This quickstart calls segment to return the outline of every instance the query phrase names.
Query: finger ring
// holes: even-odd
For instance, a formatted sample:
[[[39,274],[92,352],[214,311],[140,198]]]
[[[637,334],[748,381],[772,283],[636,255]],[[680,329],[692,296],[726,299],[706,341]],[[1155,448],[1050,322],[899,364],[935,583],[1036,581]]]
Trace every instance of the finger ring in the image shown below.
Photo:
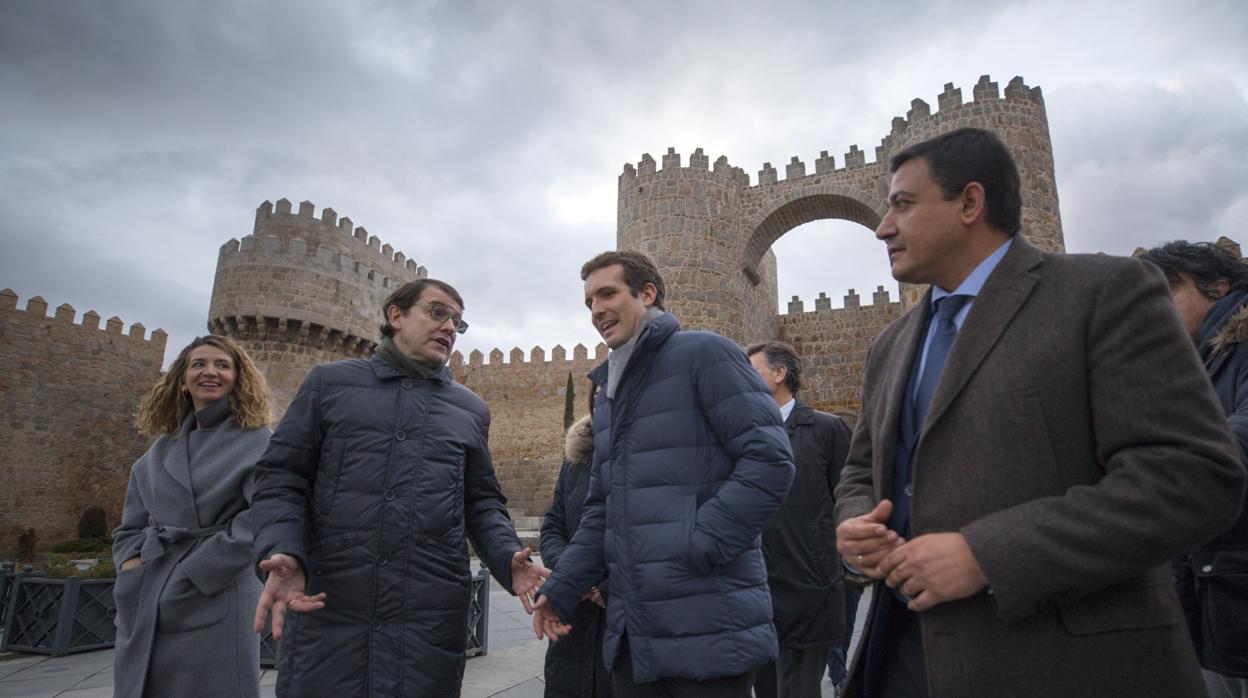
[[[859,566],[862,566],[863,562],[863,555],[858,553],[857,558],[857,562]]]

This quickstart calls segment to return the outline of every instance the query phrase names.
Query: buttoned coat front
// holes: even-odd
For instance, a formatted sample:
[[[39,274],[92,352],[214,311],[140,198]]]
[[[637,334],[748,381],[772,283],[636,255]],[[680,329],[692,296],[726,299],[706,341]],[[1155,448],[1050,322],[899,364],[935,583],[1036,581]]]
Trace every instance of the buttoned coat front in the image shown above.
[[[262,585],[250,571],[253,531],[250,505],[254,489],[254,466],[268,444],[270,429],[241,430],[230,417],[206,435],[193,463],[189,462],[187,441],[196,417],[191,413],[176,434],[159,437],[133,467],[119,527],[114,532],[113,556],[119,572],[114,589],[117,627],[114,688],[116,697],[178,696],[246,697],[259,695],[259,639],[251,626]],[[121,564],[138,555],[143,563],[137,568],[122,571]],[[192,488],[192,468],[199,491]]]
[[[991,696],[1193,696],[1204,690],[1166,563],[1229,526],[1242,500],[1245,475],[1221,411],[1189,338],[1181,328],[1162,277],[1138,260],[1099,256],[1044,254],[1018,236],[970,308],[949,355],[916,444],[913,472],[912,534],[961,531],[987,577],[991,590],[919,613],[929,687],[932,698]],[[866,513],[889,494],[904,390],[930,307],[930,294],[877,338],[867,357],[861,414],[837,494],[837,522]],[[862,695],[863,638],[844,695]]]
[[[511,557],[521,548],[488,452],[489,413],[483,400],[455,381],[445,365],[428,379],[411,378],[377,355],[314,366],[303,382],[257,466],[256,562],[278,552],[298,557],[306,571],[308,594],[327,593],[325,609],[289,616],[279,655],[278,696],[458,696],[464,668],[470,594],[469,539],[502,588],[511,590]]]

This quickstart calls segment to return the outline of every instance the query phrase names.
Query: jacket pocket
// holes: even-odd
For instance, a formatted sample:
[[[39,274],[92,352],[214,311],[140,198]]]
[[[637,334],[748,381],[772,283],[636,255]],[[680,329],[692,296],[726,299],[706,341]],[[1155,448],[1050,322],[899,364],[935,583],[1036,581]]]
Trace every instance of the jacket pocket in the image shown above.
[[[342,439],[336,443],[331,443],[322,454],[322,461],[318,467],[313,497],[315,512],[321,516],[328,516],[332,511],[337,490],[341,477],[346,446],[346,440]]]
[[[1248,655],[1248,548],[1196,551],[1191,556],[1193,573],[1197,576],[1198,595],[1206,639],[1221,653],[1240,656]]]
[[[687,553],[686,554],[687,559],[694,571],[703,576],[709,575],[714,568],[708,556],[702,549],[698,542],[698,534],[696,528],[696,523],[698,507],[697,495],[690,495],[686,497],[683,521]]]
[[[231,591],[233,583],[221,591],[211,595],[205,595],[199,591],[179,567],[176,566],[161,593],[158,604],[157,627],[158,631],[164,633],[174,633],[190,631],[220,623],[228,611],[227,594]]]
[[[1082,635],[1176,625],[1183,619],[1173,584],[1168,575],[1163,579],[1152,577],[1124,583],[1058,606],[1061,619],[1067,630],[1074,635]]]
[[[142,564],[136,567],[125,570],[118,569],[113,591],[114,604],[116,612],[115,621],[118,635],[129,637],[133,633],[140,600],[140,592],[144,575],[147,568],[147,564]]]

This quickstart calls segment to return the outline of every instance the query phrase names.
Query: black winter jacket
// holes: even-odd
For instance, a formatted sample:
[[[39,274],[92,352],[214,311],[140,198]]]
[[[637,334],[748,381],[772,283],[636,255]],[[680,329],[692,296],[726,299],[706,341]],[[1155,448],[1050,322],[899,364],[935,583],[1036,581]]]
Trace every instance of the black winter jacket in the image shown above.
[[[546,698],[592,698],[610,695],[610,678],[602,657],[602,645],[606,619],[605,610],[589,600],[583,600],[576,606],[570,634],[548,645],[544,666],[545,694]],[[555,567],[579,526],[588,490],[593,449],[593,433],[590,418],[586,416],[572,425],[565,438],[565,457],[554,492],[552,503],[546,514],[541,529],[540,544],[542,563],[549,568]],[[596,585],[605,598],[608,592],[605,578]]]
[[[1175,563],[1174,568],[1180,599],[1203,667],[1228,676],[1248,677],[1248,501],[1235,524],[1216,538]],[[1200,351],[1220,402],[1226,412],[1230,428],[1240,447],[1242,462],[1248,462],[1248,345],[1248,292],[1241,291],[1225,297],[1211,307],[1202,326]]]
[[[763,534],[763,545],[780,647],[789,650],[841,644],[846,642],[845,597],[836,548],[833,492],[848,453],[851,431],[842,418],[797,403],[785,423],[796,461],[796,477],[774,523]]]
[[[664,314],[649,322],[642,330],[612,399],[600,390],[594,410],[594,465],[580,528],[542,589],[562,620],[570,620],[582,595],[609,570],[610,592],[603,655],[613,669],[621,638],[627,633],[634,681],[648,682],[660,677],[704,679],[743,674],[777,657],[778,648],[760,540],[790,486],[794,469],[790,446],[773,399],[740,347],[720,336],[704,332],[680,332],[676,318]],[[608,363],[602,364],[589,375],[600,387],[606,382]]]
[[[304,380],[256,468],[257,490],[253,504],[257,562],[277,552],[299,557],[308,576],[308,594],[327,593],[326,608],[308,614],[289,613],[280,655],[278,696],[408,696],[457,695],[462,679],[470,588],[467,534],[500,584],[510,590],[510,558],[520,547],[487,449],[489,417],[484,401],[453,380],[445,365],[430,380],[411,379],[377,356],[315,366]]]

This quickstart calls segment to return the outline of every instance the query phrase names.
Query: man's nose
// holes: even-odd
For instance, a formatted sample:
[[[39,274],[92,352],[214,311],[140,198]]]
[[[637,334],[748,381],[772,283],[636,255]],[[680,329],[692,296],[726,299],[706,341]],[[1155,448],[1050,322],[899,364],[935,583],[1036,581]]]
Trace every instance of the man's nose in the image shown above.
[[[885,215],[875,230],[875,237],[879,240],[884,240],[893,236],[896,234],[896,228],[891,213]]]

